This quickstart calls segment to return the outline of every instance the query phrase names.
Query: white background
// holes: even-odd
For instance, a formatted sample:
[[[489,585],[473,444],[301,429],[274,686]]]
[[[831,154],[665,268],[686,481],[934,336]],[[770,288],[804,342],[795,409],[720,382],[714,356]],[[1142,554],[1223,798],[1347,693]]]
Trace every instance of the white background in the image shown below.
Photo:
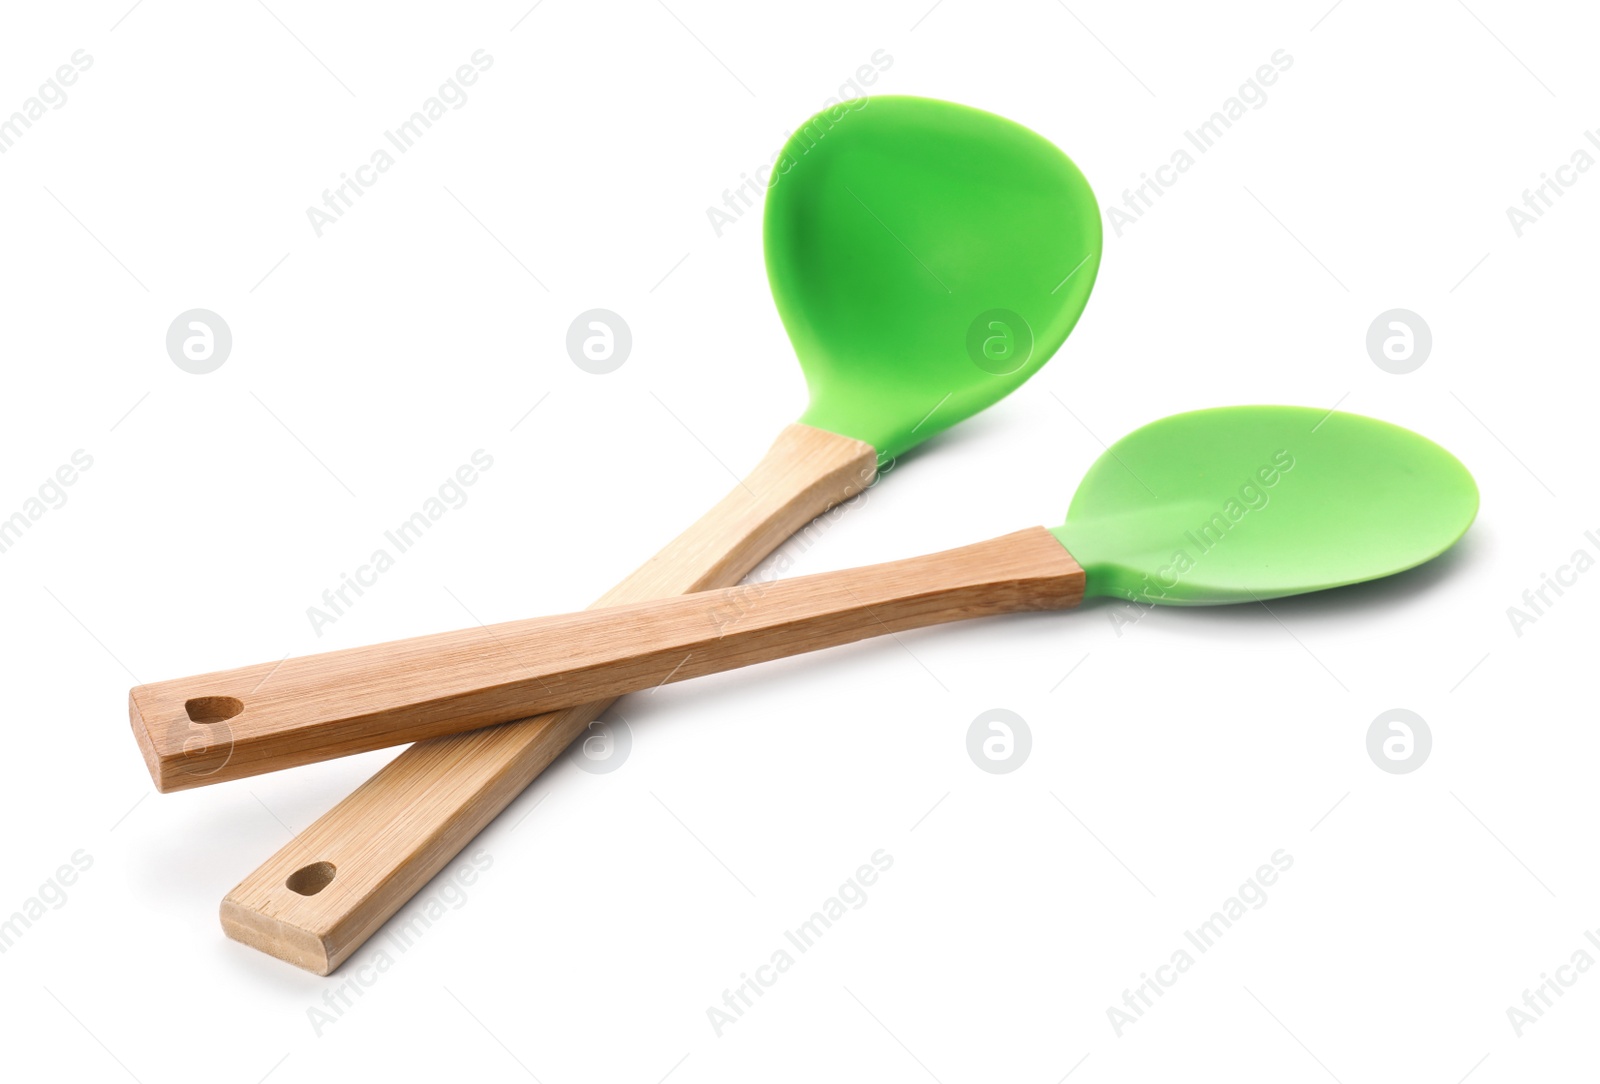
[[[436,6],[119,2],[8,7],[0,21],[0,115],[18,107],[79,48],[93,67],[1,157],[4,416],[0,514],[10,515],[79,448],[94,464],[0,561],[7,711],[0,919],[26,904],[77,851],[93,863],[0,958],[0,1064],[86,1079],[290,1081],[446,1074],[542,1082],[778,1079],[1414,1081],[1573,1079],[1593,1066],[1600,974],[1587,973],[1519,1038],[1506,1014],[1600,927],[1591,652],[1600,574],[1585,576],[1518,637],[1505,612],[1600,529],[1593,470],[1596,170],[1518,238],[1505,213],[1599,128],[1594,16],[1579,5],[1445,2],[1185,5],[1013,2],[739,4],[694,0]],[[1458,552],[1397,581],[1261,608],[1157,613],[1117,635],[1106,607],[931,630],[628,698],[632,755],[604,776],[562,759],[470,847],[488,867],[442,919],[380,975],[377,939],[330,979],[303,973],[223,938],[215,909],[228,888],[389,758],[392,751],[182,794],[155,796],[124,719],[129,685],[252,661],[584,606],[713,503],[804,407],[804,386],[767,292],[755,213],[715,235],[705,213],[880,48],[893,60],[873,90],[950,98],[1013,117],[1065,148],[1112,206],[1280,48],[1294,59],[1267,97],[1107,249],[1095,298],[1059,357],[1024,389],[902,464],[793,565],[803,573],[904,556],[1058,519],[1101,443],[1175,410],[1250,401],[1335,406],[1414,427],[1458,453],[1480,481],[1482,514]],[[319,639],[305,612],[479,448],[495,463],[447,518]],[[494,64],[453,110],[319,239],[305,214],[479,48]],[[706,1013],[880,847],[895,862],[854,909],[719,1038]],[[1281,847],[1294,866],[1120,1038],[1106,1013]],[[623,314],[635,349],[615,374],[587,375],[565,356],[567,324],[594,306]],[[235,346],[218,372],[189,376],[165,354],[167,324],[195,306],[225,317]],[[1374,316],[1400,306],[1432,326],[1433,354],[1410,376],[1381,372],[1363,345]],[[980,772],[965,752],[968,723],[997,706],[1029,721],[1032,756],[1011,775]],[[1413,774],[1380,772],[1365,751],[1369,723],[1397,706],[1427,719],[1434,750]]]

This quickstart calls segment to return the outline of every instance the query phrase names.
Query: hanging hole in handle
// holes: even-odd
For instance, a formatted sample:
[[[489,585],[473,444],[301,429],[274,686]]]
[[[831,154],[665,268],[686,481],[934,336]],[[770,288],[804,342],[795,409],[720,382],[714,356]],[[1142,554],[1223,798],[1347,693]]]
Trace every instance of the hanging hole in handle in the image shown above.
[[[186,713],[192,722],[203,724],[212,724],[222,722],[239,715],[245,708],[241,700],[230,696],[205,696],[188,699],[185,704]]]
[[[314,896],[324,889],[333,881],[337,868],[331,863],[324,860],[305,866],[291,874],[285,882],[287,888],[303,896]]]

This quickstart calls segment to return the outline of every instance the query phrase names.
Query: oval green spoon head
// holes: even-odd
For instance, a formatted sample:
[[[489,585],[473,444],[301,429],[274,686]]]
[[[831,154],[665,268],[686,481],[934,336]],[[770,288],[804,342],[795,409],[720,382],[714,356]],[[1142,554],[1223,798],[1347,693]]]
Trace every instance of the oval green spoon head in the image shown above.
[[[856,99],[817,114],[790,138],[775,165],[763,215],[766,262],[773,297],[806,375],[812,401],[801,422],[867,442],[888,459],[1003,398],[1036,372],[1065,340],[1085,306],[1099,266],[1103,238],[1099,210],[1087,181],[1067,156],[1041,136],[1004,118],[957,104],[911,97],[883,96]]]
[[[1443,553],[1465,533],[1478,509],[1478,489],[1465,467],[1446,450],[1410,430],[1362,416],[1297,407],[1245,406],[1178,414],[1145,426],[1111,446],[1090,468],[1055,535],[1087,572],[1086,595],[1120,597],[1148,603],[1191,605],[1262,600],[1350,584],[1401,572]]]

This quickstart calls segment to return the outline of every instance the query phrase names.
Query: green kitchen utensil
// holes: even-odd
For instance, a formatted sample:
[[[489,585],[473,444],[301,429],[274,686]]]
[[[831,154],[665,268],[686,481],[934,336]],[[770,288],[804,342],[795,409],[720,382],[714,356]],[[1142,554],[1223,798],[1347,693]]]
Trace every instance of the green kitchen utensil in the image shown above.
[[[1100,263],[1100,213],[1083,175],[1049,142],[1010,121],[961,106],[919,99],[871,97],[829,108],[803,125],[776,164],[766,201],[766,265],[780,313],[804,367],[813,400],[800,423],[786,427],[762,461],[717,506],[600,600],[612,605],[738,583],[751,568],[817,515],[872,483],[877,466],[998,400],[1038,370],[1062,342],[1083,309]],[[417,743],[273,855],[227,894],[220,912],[229,937],[325,975],[346,959],[609,707],[598,701],[487,730]],[[287,677],[316,669],[292,658],[237,687],[184,682],[189,692],[169,701],[148,687],[129,696],[134,733],[160,790],[188,787],[304,762],[293,747],[271,757],[250,742],[256,723],[293,698]],[[360,747],[372,737],[360,722],[349,727],[344,752]],[[572,530],[578,515],[552,521],[551,529]],[[761,386],[753,371],[742,394],[753,398]],[[515,718],[492,711],[472,725]]]
[[[1258,405],[1176,415],[1144,427],[1110,447],[1091,467],[1060,528],[1034,528],[954,550],[897,562],[553,617],[522,620],[317,656],[278,679],[250,728],[251,758],[320,759],[347,751],[355,729],[372,745],[393,744],[422,729],[434,735],[617,696],[623,693],[887,633],[977,616],[1075,606],[1087,595],[1178,605],[1259,601],[1388,576],[1427,561],[1460,539],[1477,512],[1477,491],[1466,469],[1444,449],[1406,429],[1357,415]],[[231,695],[261,678],[253,669],[201,679]]]

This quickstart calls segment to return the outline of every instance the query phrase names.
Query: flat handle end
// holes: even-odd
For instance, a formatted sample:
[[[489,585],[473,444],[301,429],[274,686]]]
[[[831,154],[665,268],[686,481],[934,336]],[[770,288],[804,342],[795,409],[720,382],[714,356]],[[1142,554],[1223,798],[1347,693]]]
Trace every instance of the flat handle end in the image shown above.
[[[234,752],[233,730],[228,721],[244,712],[244,703],[236,697],[211,695],[175,700],[159,686],[144,685],[129,689],[129,721],[137,744],[158,791],[164,793],[205,785],[227,766]]]
[[[326,977],[342,962],[342,958],[336,958],[328,943],[318,932],[274,916],[261,907],[248,904],[231,893],[220,904],[220,918],[223,931],[228,938],[300,968]]]

